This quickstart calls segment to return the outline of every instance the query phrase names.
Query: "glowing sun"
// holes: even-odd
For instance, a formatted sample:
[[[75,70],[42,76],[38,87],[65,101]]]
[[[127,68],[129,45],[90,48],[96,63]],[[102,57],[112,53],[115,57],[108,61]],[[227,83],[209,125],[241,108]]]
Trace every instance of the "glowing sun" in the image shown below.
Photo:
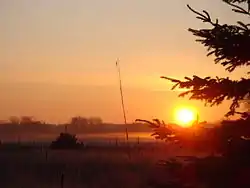
[[[188,127],[192,126],[192,123],[195,119],[195,114],[194,110],[193,110],[186,108],[181,108],[183,109],[178,109],[175,114],[175,118],[178,124],[179,124],[183,127]]]

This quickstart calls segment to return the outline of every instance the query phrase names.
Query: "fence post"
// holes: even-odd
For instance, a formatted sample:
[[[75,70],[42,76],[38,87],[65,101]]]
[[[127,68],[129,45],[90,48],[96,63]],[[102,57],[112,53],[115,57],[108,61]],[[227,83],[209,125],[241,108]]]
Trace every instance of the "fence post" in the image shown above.
[[[61,188],[64,188],[64,173],[62,173],[61,176]]]

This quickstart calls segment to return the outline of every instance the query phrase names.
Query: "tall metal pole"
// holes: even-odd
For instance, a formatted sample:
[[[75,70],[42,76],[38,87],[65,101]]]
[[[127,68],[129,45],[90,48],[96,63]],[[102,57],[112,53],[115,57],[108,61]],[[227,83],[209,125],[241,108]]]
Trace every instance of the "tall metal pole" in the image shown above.
[[[122,87],[121,74],[119,62],[119,60],[116,61],[116,66],[118,70],[119,80],[120,89],[121,99],[123,114],[125,126],[127,124],[127,120],[126,115],[124,104],[124,99]],[[128,131],[126,126],[126,139],[128,142]]]

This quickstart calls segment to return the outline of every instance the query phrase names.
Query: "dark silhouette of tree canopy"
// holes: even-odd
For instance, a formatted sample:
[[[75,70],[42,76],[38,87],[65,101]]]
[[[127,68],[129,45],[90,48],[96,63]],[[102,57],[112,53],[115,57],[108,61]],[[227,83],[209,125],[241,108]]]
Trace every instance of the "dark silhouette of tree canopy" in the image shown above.
[[[77,117],[72,117],[71,120],[70,124],[73,125],[97,125],[103,124],[103,122],[101,118],[99,117],[93,117],[87,118],[79,116],[75,116]]]
[[[102,119],[99,117],[90,117],[88,120],[89,124],[94,125],[99,125],[103,123]]]
[[[74,135],[67,133],[61,133],[56,139],[56,140],[51,143],[50,148],[55,149],[77,149],[81,147],[82,146],[79,142],[78,144],[78,140],[75,135]]]
[[[20,124],[32,124],[34,122],[34,118],[31,116],[22,116],[20,119]]]
[[[250,99],[250,70],[248,67],[250,64],[250,24],[238,21],[236,25],[221,24],[218,19],[213,20],[207,11],[198,12],[188,5],[189,9],[196,14],[198,19],[211,25],[211,29],[189,29],[198,39],[196,40],[205,46],[208,51],[208,56],[213,55],[215,63],[223,66],[227,71],[231,72],[240,67],[246,67],[246,76],[238,80],[232,80],[229,78],[214,78],[208,77],[202,78],[194,75],[193,78],[185,77],[185,81],[166,77],[161,77],[174,83],[173,90],[176,88],[187,89],[187,91],[180,94],[179,96],[182,97],[189,95],[191,99],[203,101],[210,106],[219,105],[225,100],[231,100],[230,110],[225,116],[231,116],[236,114],[240,114],[242,119],[234,121],[223,121],[221,125],[210,130],[206,130],[208,134],[207,138],[212,141],[214,148],[218,144],[218,150],[223,157],[217,157],[213,156],[209,157],[191,159],[187,169],[194,169],[196,179],[203,187],[236,187],[239,185],[247,185],[241,187],[249,187],[248,176],[237,176],[234,174],[248,174],[250,165],[249,161],[250,151],[250,130],[249,126],[250,120],[250,107],[249,103]],[[227,4],[232,7],[234,12],[250,18],[250,0],[222,0]],[[158,138],[166,140],[169,130],[158,133],[164,136]],[[238,110],[242,103],[246,110],[242,112]],[[159,125],[144,121],[157,129]],[[168,162],[165,166],[170,166]]]
[[[20,123],[20,118],[15,116],[11,116],[9,119],[9,120],[11,124],[15,124],[16,125]]]
[[[88,119],[80,116],[76,116],[78,117],[72,117],[71,120],[70,124],[73,125],[82,126],[86,126],[88,123]]]
[[[212,55],[216,56],[214,60],[216,64],[220,64],[225,67],[226,71],[232,72],[237,68],[244,66],[247,70],[246,77],[239,80],[232,80],[228,78],[220,78],[218,77],[214,78],[208,77],[202,78],[194,75],[193,78],[185,77],[184,81],[179,80],[166,77],[160,77],[169,80],[175,84],[172,89],[178,88],[187,89],[189,90],[182,93],[178,96],[183,97],[190,94],[190,99],[200,100],[212,106],[221,104],[225,100],[230,100],[232,101],[229,112],[225,116],[231,116],[239,113],[244,119],[249,116],[249,112],[247,111],[240,112],[236,110],[245,100],[250,100],[250,88],[249,69],[247,69],[250,64],[250,24],[246,24],[240,21],[238,21],[236,25],[221,24],[217,18],[214,22],[213,20],[207,11],[199,12],[187,5],[190,10],[198,16],[196,17],[205,23],[210,24],[212,28],[208,29],[188,29],[192,34],[198,38],[197,41],[204,45],[208,51],[208,56]],[[241,14],[250,18],[250,0],[222,0],[234,9],[231,10],[236,13]],[[248,10],[242,8],[246,5],[248,6]]]

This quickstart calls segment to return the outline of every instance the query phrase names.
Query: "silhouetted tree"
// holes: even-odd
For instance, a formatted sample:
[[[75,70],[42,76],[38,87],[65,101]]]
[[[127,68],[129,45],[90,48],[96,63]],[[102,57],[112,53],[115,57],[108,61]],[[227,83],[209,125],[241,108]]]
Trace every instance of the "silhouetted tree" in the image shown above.
[[[203,101],[210,106],[219,105],[225,100],[232,100],[230,108],[226,116],[228,117],[237,114],[241,115],[241,119],[236,121],[224,121],[221,126],[212,129],[212,134],[214,139],[218,139],[218,143],[222,145],[223,151],[226,157],[209,157],[198,159],[189,159],[193,162],[186,166],[195,172],[195,176],[201,185],[205,187],[235,187],[242,185],[241,187],[250,187],[249,183],[248,176],[243,177],[249,170],[250,142],[245,138],[241,139],[243,134],[250,135],[250,129],[248,128],[250,124],[250,116],[248,106],[241,111],[239,110],[243,103],[250,100],[250,80],[249,76],[250,72],[239,80],[233,80],[229,78],[214,78],[208,77],[202,78],[194,75],[193,78],[185,77],[185,81],[166,77],[161,77],[174,83],[173,90],[176,88],[187,89],[187,91],[180,94],[180,98],[190,94],[190,99],[199,100]],[[189,29],[198,39],[196,40],[208,48],[208,56],[215,55],[215,64],[220,64],[225,67],[226,71],[232,72],[239,67],[246,67],[246,72],[249,71],[248,67],[250,64],[250,24],[238,21],[236,25],[224,24],[219,23],[219,19],[213,20],[207,11],[198,12],[188,5],[188,8],[198,16],[196,17],[205,23],[210,24],[211,28],[201,29]],[[235,13],[244,15],[249,18],[250,14],[250,0],[222,0],[227,4],[232,7]],[[247,5],[249,10],[244,9]],[[184,167],[183,169],[189,173]]]
[[[250,65],[250,55],[249,51],[250,47],[250,24],[246,24],[240,21],[237,22],[237,25],[220,24],[217,18],[214,22],[213,20],[207,11],[199,12],[193,9],[188,4],[188,8],[198,16],[196,17],[205,23],[210,24],[211,28],[209,29],[189,29],[198,39],[196,40],[208,48],[208,56],[213,55],[215,56],[215,63],[224,66],[227,71],[232,72],[237,68],[244,66],[246,67]],[[228,78],[220,78],[218,77],[214,78],[208,77],[202,78],[194,75],[193,78],[185,77],[184,81],[179,80],[166,77],[161,77],[171,81],[175,84],[172,89],[174,89],[178,87],[182,89],[187,89],[188,91],[182,93],[178,96],[183,97],[190,94],[190,99],[201,100],[212,106],[221,104],[225,100],[232,100],[229,112],[225,115],[228,116],[239,114],[245,119],[250,114],[245,111],[240,112],[236,110],[244,100],[250,100],[250,81],[249,76],[245,78],[241,78],[240,80],[232,80]],[[248,3],[249,7],[249,0],[222,0],[234,9],[231,9],[236,13],[244,15],[249,17],[250,15],[249,10],[244,10],[244,3]],[[238,4],[243,4],[242,7]]]
[[[103,123],[101,118],[99,117],[90,117],[88,120],[89,124],[95,125],[99,125]]]
[[[88,119],[80,116],[76,116],[78,117],[72,117],[71,120],[71,124],[70,122],[71,125],[82,126],[86,126],[88,123]]]
[[[207,11],[199,12],[193,9],[188,4],[188,8],[198,16],[196,17],[206,23],[210,24],[211,28],[209,29],[189,29],[198,39],[196,40],[208,48],[208,56],[213,55],[215,56],[215,63],[220,64],[225,67],[226,71],[232,72],[239,67],[246,67],[246,75],[239,80],[232,80],[229,78],[218,78],[220,77],[213,78],[209,77],[201,78],[197,76],[193,76],[193,78],[185,77],[184,81],[179,80],[166,77],[161,77],[171,81],[175,84],[172,89],[179,88],[189,90],[182,93],[178,96],[183,97],[190,94],[190,99],[201,100],[210,105],[210,106],[219,105],[225,100],[232,100],[229,111],[226,115],[228,117],[237,114],[241,115],[242,120],[236,121],[227,121],[223,122],[221,128],[220,126],[216,132],[218,144],[223,146],[223,152],[229,154],[236,153],[239,155],[243,152],[235,149],[236,148],[245,149],[250,147],[245,146],[246,144],[250,145],[249,141],[242,141],[242,138],[249,137],[250,133],[248,128],[250,121],[249,105],[250,97],[250,79],[249,75],[250,73],[248,67],[250,64],[250,55],[249,51],[250,47],[250,23],[246,24],[239,20],[236,25],[220,24],[217,18],[214,22]],[[247,11],[244,9],[246,2],[250,8],[250,0],[225,0],[223,1],[234,9],[231,10],[238,14],[241,14],[249,18],[250,16],[249,7]],[[243,105],[240,104],[245,104],[245,110],[241,111],[237,110]],[[244,147],[240,147],[240,145],[244,145]],[[233,144],[235,140],[236,144]]]
[[[20,120],[20,124],[32,124],[34,121],[32,116],[22,116]]]
[[[19,118],[15,116],[11,116],[9,119],[9,120],[11,124],[15,124],[16,125],[20,123],[20,119]]]
[[[72,117],[70,125],[71,123],[71,125],[80,126],[85,126],[89,124],[92,125],[99,125],[103,123],[102,119],[99,117],[93,117],[87,118],[79,116],[75,116],[77,117]]]
[[[77,149],[81,147],[81,145],[82,144],[78,143],[78,138],[77,140],[76,136],[68,133],[61,133],[56,139],[56,140],[51,143],[50,148],[53,149]]]

